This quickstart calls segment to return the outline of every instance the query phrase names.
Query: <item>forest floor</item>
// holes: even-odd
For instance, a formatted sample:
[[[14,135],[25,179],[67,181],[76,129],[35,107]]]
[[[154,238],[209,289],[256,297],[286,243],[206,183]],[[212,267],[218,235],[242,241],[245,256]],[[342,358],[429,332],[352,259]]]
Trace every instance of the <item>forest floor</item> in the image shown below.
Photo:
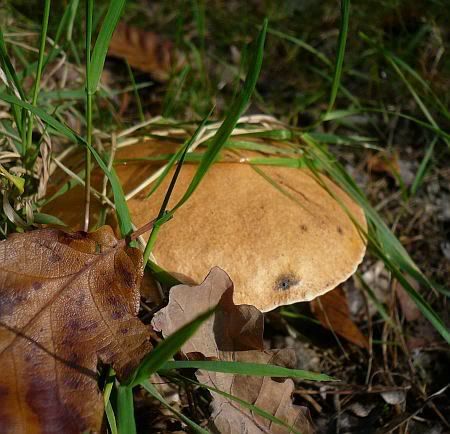
[[[107,132],[124,129],[154,116],[199,123],[215,105],[214,119],[223,119],[247,68],[250,42],[255,39],[265,16],[270,19],[262,69],[248,113],[271,115],[297,131],[312,131],[327,142],[328,149],[354,180],[423,273],[439,290],[431,290],[410,279],[410,283],[449,327],[450,241],[450,55],[450,9],[445,1],[354,1],[351,6],[347,41],[339,91],[332,111],[328,110],[340,27],[340,9],[337,1],[228,1],[176,0],[169,2],[129,0],[122,21],[140,30],[142,56],[147,49],[157,60],[145,72],[128,58],[131,68],[120,58],[108,57],[102,79],[108,95],[100,98],[94,113],[96,130]],[[319,433],[450,433],[450,350],[438,331],[423,315],[380,258],[369,252],[361,265],[358,276],[343,284],[351,319],[363,334],[370,337],[370,350],[356,346],[317,323],[308,303],[296,305],[295,315],[287,316],[279,309],[265,315],[265,338],[270,348],[295,348],[299,368],[319,372],[341,379],[341,384],[326,385],[310,382],[296,382],[295,403],[307,406]],[[41,17],[34,13],[33,1],[10,1],[2,12],[5,36],[18,65],[34,53],[26,48],[38,45],[37,37],[26,33],[39,31]],[[79,90],[83,79],[76,66],[83,48],[83,18],[74,25],[73,46],[66,61],[74,65],[73,76],[65,77],[66,90]],[[66,106],[71,113],[61,115],[73,128],[83,130],[83,101],[66,95],[50,103]],[[58,21],[54,18],[64,13],[64,2],[58,2],[52,11],[48,35],[54,34]],[[163,418],[159,433],[182,429],[177,419]],[[187,398],[181,391],[181,410],[196,419]],[[64,80],[56,75],[44,83],[43,90],[53,91],[51,83]],[[166,78],[168,56],[179,66]],[[143,426],[151,426],[143,409],[136,419]],[[144,32],[149,30],[158,36],[153,40]],[[144,397],[140,396],[142,409],[147,408]]]

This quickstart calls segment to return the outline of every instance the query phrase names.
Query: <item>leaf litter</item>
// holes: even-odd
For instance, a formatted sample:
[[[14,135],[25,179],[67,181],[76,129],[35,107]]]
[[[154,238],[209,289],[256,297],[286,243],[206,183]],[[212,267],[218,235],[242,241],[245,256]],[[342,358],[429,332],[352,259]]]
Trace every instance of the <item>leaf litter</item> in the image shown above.
[[[156,331],[161,331],[165,338],[206,310],[217,305],[217,310],[200,328],[197,332],[181,349],[188,359],[194,360],[200,357],[225,361],[249,362],[293,367],[296,365],[295,354],[292,350],[264,350],[263,333],[263,314],[252,305],[234,305],[232,300],[233,284],[227,273],[215,266],[210,272],[203,282],[199,286],[178,285],[171,289],[168,305],[157,313],[151,322]],[[212,412],[210,421],[217,431],[223,433],[233,433],[238,432],[255,433],[272,432],[276,433],[295,432],[310,433],[314,431],[307,408],[292,403],[292,394],[294,390],[294,383],[290,378],[278,383],[269,377],[256,377],[199,370],[196,374],[198,380],[208,386],[212,387]],[[258,411],[232,399],[226,395],[231,395],[258,408],[273,418],[269,419],[258,413]]]

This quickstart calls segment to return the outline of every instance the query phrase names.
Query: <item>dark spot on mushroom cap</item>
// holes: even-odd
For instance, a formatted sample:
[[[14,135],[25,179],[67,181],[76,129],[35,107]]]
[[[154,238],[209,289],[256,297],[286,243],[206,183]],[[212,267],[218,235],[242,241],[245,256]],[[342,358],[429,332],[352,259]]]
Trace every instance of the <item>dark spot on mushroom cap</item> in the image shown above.
[[[341,235],[343,235],[343,231],[341,227],[339,225],[337,228],[337,232]]]
[[[298,285],[296,284],[300,283],[300,279],[294,275],[292,274],[283,274],[285,275],[280,275],[277,279],[275,283],[275,290],[280,290],[284,291],[289,289],[293,286]]]
[[[302,232],[306,232],[308,231],[308,227],[304,224],[303,223],[300,227],[300,228]]]

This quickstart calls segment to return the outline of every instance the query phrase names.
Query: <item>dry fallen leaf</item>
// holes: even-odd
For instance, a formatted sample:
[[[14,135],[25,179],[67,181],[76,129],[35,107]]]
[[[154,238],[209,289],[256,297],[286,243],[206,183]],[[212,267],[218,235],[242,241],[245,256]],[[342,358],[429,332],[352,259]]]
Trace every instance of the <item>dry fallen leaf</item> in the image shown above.
[[[367,167],[370,173],[371,172],[382,174],[389,176],[394,179],[399,175],[400,171],[399,158],[397,153],[380,152],[375,154],[370,155],[367,160]]]
[[[314,429],[307,408],[292,403],[292,394],[294,390],[294,382],[290,379],[279,382],[267,377],[246,376],[200,371],[197,375],[198,380],[202,383],[220,390],[247,402],[261,409],[280,420],[291,428],[275,423],[232,400],[216,392],[211,391],[213,398],[211,419],[217,431],[223,434],[246,433],[246,434],[299,432],[303,434],[313,433]],[[268,350],[264,351],[250,351],[228,352],[223,360],[266,364],[273,364],[288,367],[295,367],[295,353],[291,350]]]
[[[345,294],[341,286],[334,290],[314,300],[310,303],[311,309],[314,314],[324,327],[333,331],[347,340],[363,348],[368,348],[368,339],[361,332],[354,322],[352,321]]]
[[[402,285],[396,280],[394,280],[393,285],[400,307],[407,321],[415,321],[421,317],[421,313],[416,304],[406,291]],[[416,291],[420,292],[420,287],[416,280],[413,279],[406,275],[403,275],[408,282]]]
[[[217,305],[217,311],[181,349],[188,358],[197,358],[199,353],[205,357],[216,358],[226,361],[233,361],[276,364],[288,367],[295,367],[295,353],[290,350],[270,350],[262,351],[263,314],[254,307],[247,305],[233,305],[233,284],[228,275],[220,268],[214,267],[200,286],[179,285],[171,289],[168,306],[158,312],[153,319],[152,326],[166,337],[193,319],[201,313]],[[292,404],[293,381],[288,379],[283,382],[277,382],[268,377],[256,377],[200,371],[196,374],[200,382],[219,389],[256,406],[286,423],[296,431],[308,434],[313,432],[307,408]],[[211,392],[213,397],[212,406],[213,411],[211,421],[219,433],[283,433],[290,432],[286,426],[277,424],[253,412],[234,401],[215,392]]]
[[[110,56],[117,57],[124,59],[133,67],[137,69],[150,74],[156,79],[162,81],[166,81],[169,77],[172,69],[175,65],[174,57],[178,57],[178,61],[181,62],[181,55],[175,52],[173,45],[170,41],[164,39],[156,33],[151,32],[120,22],[117,27],[111,40],[108,53]]]
[[[233,292],[233,283],[227,274],[216,266],[210,272],[202,284],[198,286],[179,285],[172,288],[170,292],[169,305],[155,314],[152,322],[153,328],[157,331],[161,331],[165,338],[202,313],[218,305],[216,312],[206,321],[202,325],[196,334],[181,348],[185,354],[194,353],[199,353],[208,358],[219,358],[222,351],[234,351],[256,349],[263,350],[263,314],[253,306],[245,305],[235,306],[232,300]]]
[[[142,256],[139,250],[125,246],[125,241],[117,241],[110,227],[105,226],[92,233],[68,233],[53,229],[44,229],[22,234],[14,234],[0,244],[0,363],[2,370],[0,381],[0,424],[2,432],[27,433],[77,433],[87,431],[100,431],[103,415],[103,400],[97,384],[97,366],[99,362],[111,364],[120,378],[128,376],[140,360],[151,348],[146,327],[136,318],[139,306],[139,285],[143,271]]]

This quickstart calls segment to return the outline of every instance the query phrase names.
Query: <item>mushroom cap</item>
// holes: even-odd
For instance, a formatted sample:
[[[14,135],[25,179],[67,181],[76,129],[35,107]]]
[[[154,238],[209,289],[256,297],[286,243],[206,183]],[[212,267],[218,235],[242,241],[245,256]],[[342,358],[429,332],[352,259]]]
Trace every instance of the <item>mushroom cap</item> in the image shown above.
[[[159,265],[183,281],[200,283],[212,267],[219,266],[229,274],[234,283],[234,303],[239,304],[252,304],[262,311],[269,311],[279,306],[313,299],[334,288],[353,274],[364,256],[366,245],[357,228],[339,203],[341,201],[355,220],[365,229],[367,224],[362,209],[344,192],[322,174],[320,179],[338,200],[320,185],[309,170],[268,166],[260,168],[264,177],[248,164],[217,163],[212,166],[193,195],[175,214],[174,218],[161,227],[153,253]],[[128,202],[134,223],[139,227],[157,215],[171,178],[172,171],[153,195],[147,200],[145,191]],[[182,169],[169,203],[169,209],[181,198],[197,169],[196,165],[185,164]]]
[[[317,181],[309,170],[270,166],[259,166],[264,177],[248,164],[218,163],[212,166],[192,196],[175,214],[173,218],[161,227],[153,253],[159,265],[186,283],[201,283],[212,267],[219,266],[230,275],[234,283],[234,304],[251,304],[265,312],[282,305],[311,300],[334,288],[353,274],[364,255],[366,246],[358,230],[339,203],[343,203],[354,219],[366,230],[366,223],[363,211],[352,199],[324,175],[320,175],[321,181],[332,192],[332,196]],[[171,178],[173,169],[153,195],[146,199],[150,186],[128,201],[133,221],[138,228],[156,217]],[[79,185],[46,207],[45,211],[60,218],[73,228],[80,228],[84,211],[84,190]],[[162,161],[138,161],[116,166],[116,170],[126,192],[131,191],[162,165]],[[139,158],[171,153],[179,146],[176,142],[150,140],[118,150],[116,158]],[[197,168],[196,165],[184,164],[169,203],[169,210],[185,192]],[[92,198],[91,219],[95,221],[102,206],[100,202]],[[97,189],[101,189],[103,174],[98,170],[93,172],[92,182]],[[71,169],[76,171],[83,167],[83,161],[77,155]]]

